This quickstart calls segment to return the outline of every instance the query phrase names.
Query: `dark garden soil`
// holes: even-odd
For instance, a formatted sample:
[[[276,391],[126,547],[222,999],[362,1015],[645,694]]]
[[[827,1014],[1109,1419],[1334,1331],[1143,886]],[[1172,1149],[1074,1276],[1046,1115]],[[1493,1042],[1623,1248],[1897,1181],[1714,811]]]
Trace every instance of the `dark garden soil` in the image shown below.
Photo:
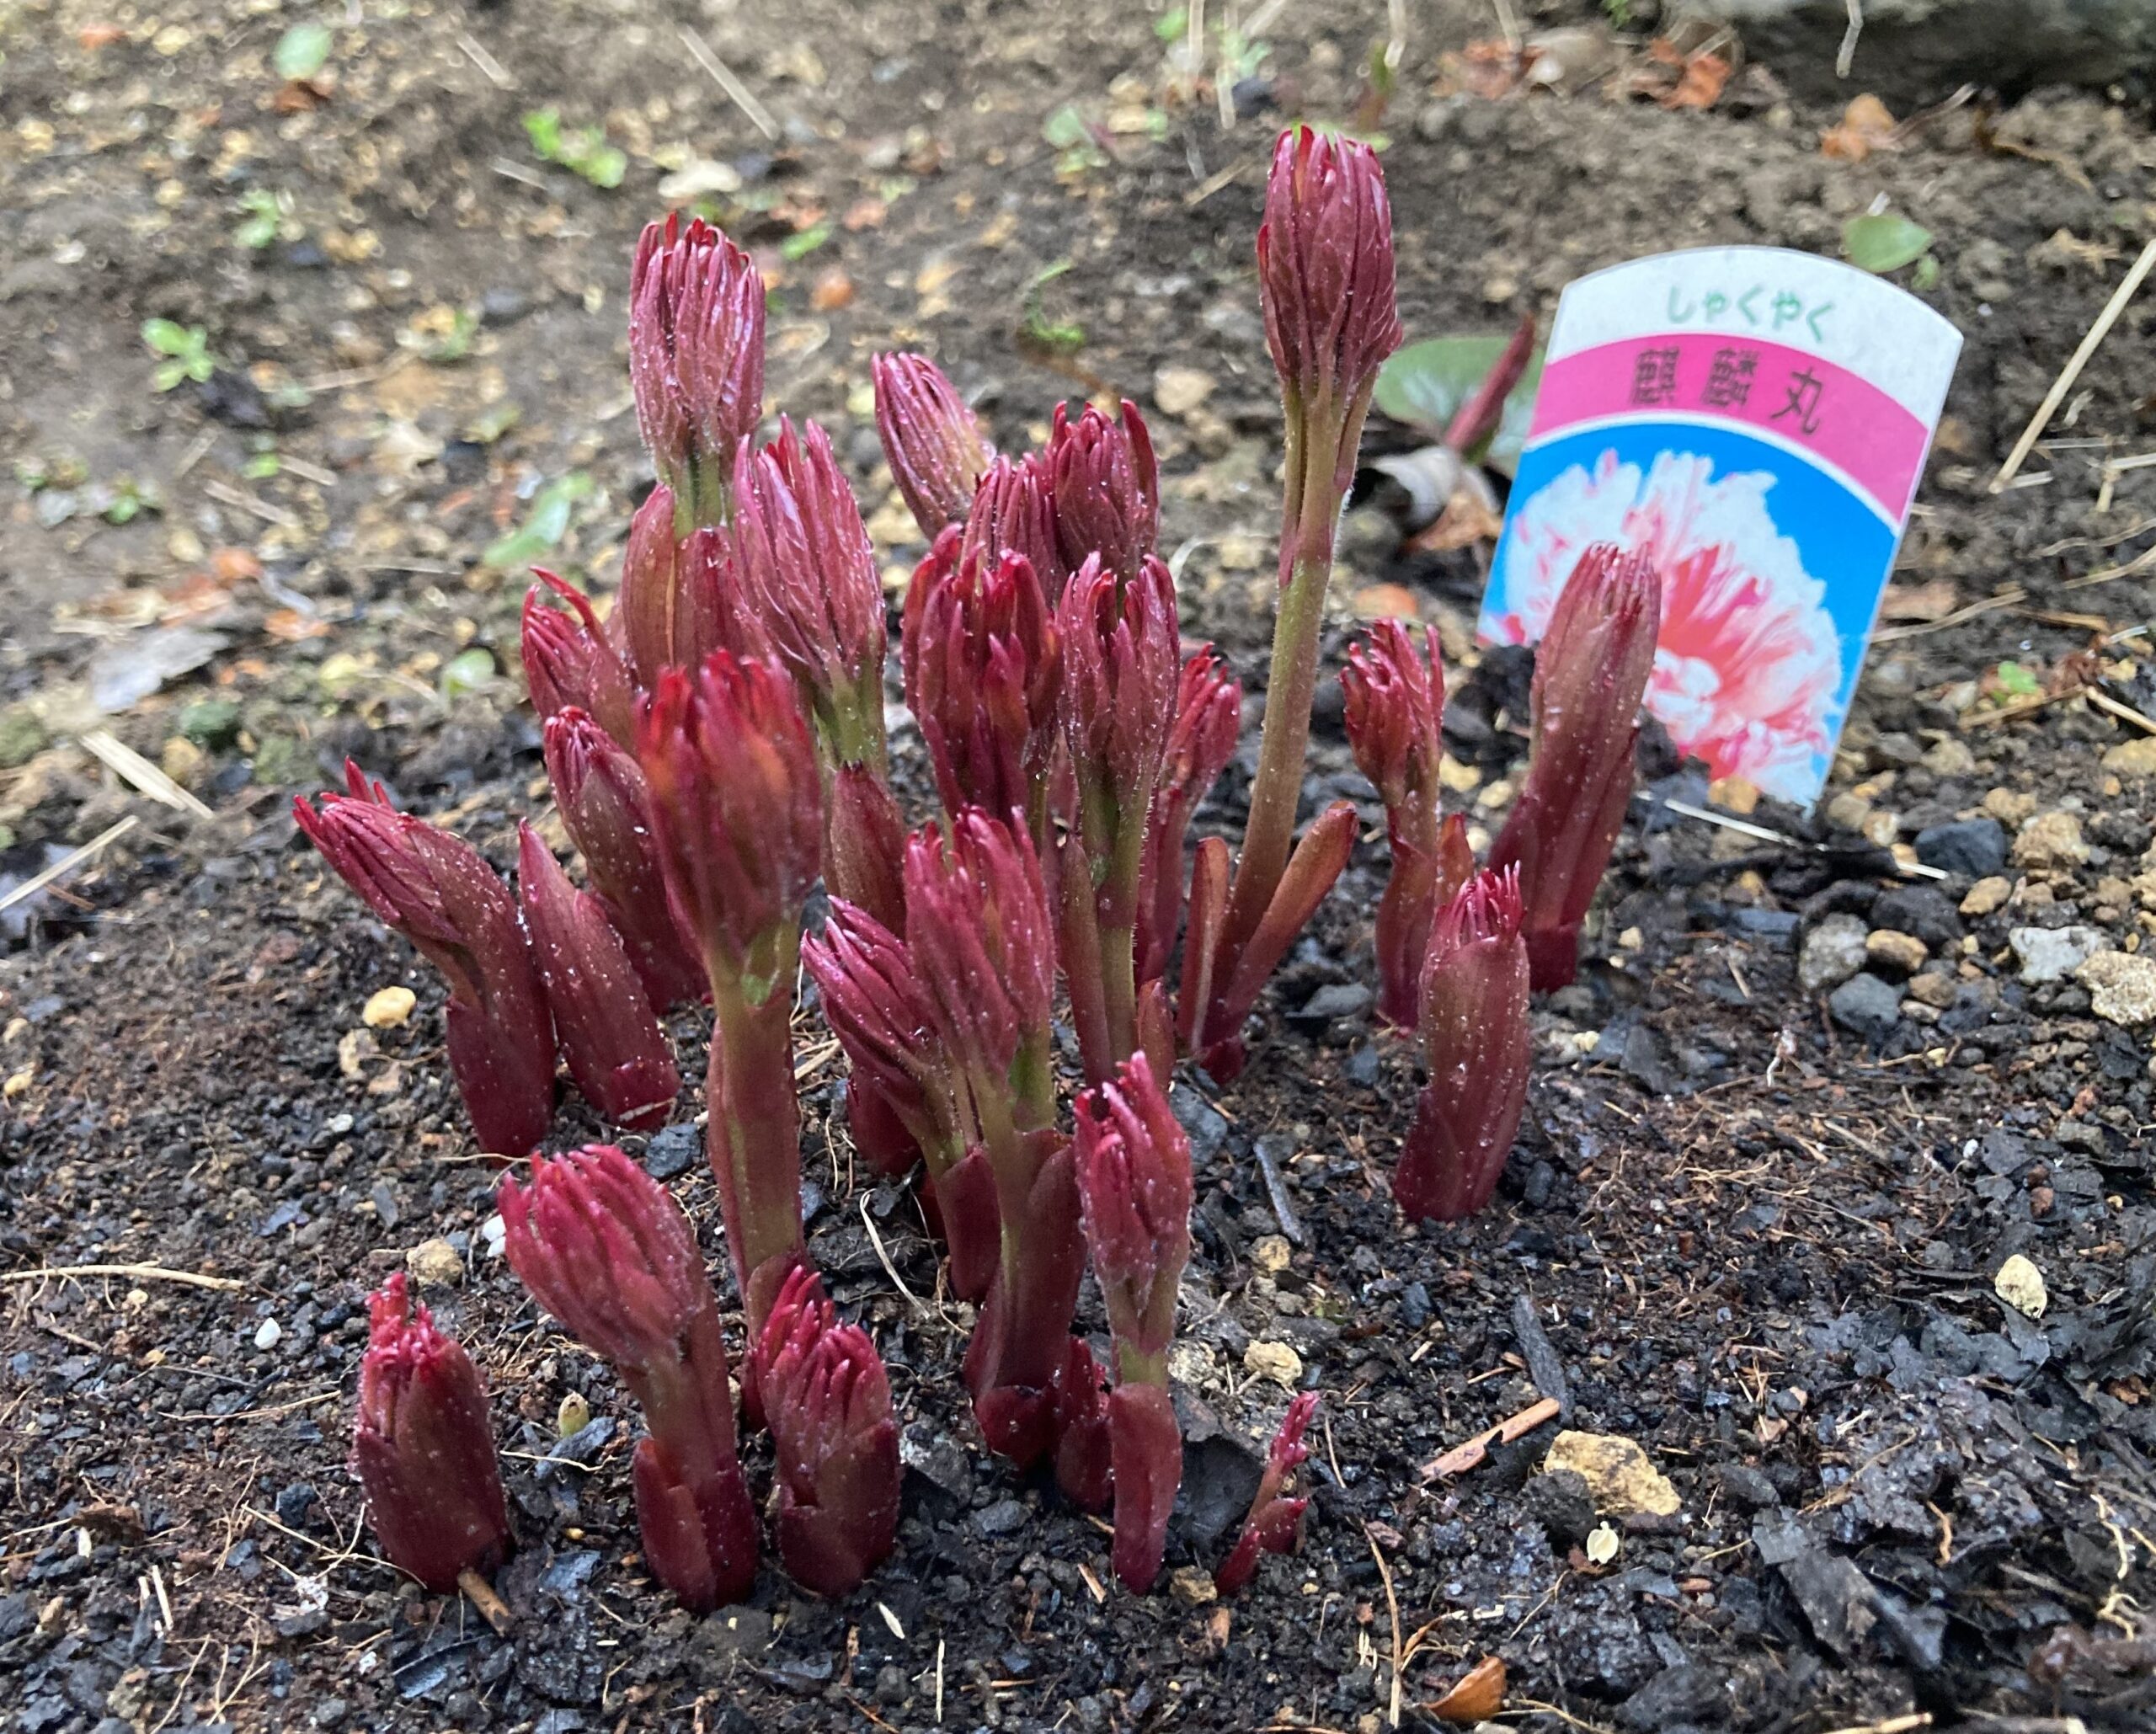
[[[961,1397],[962,1312],[939,1294],[936,1251],[903,1189],[857,1182],[835,1104],[843,1069],[812,1012],[802,1022],[812,1250],[892,1367],[908,1465],[899,1550],[836,1604],[798,1597],[768,1566],[752,1603],[702,1621],[656,1593],[635,1557],[632,1406],[593,1358],[536,1317],[488,1235],[492,1180],[446,1086],[437,982],[294,838],[291,792],[321,786],[347,752],[507,864],[515,817],[544,809],[536,733],[514,669],[521,567],[534,557],[606,588],[647,470],[627,385],[622,307],[628,248],[671,173],[760,249],[773,282],[775,400],[841,439],[881,549],[901,574],[916,551],[864,413],[873,349],[930,348],[1012,444],[1104,387],[1139,400],[1167,478],[1187,627],[1230,649],[1254,692],[1270,630],[1277,411],[1250,259],[1266,156],[1278,118],[1353,107],[1386,9],[1289,7],[1231,127],[1177,99],[1139,4],[226,6],[40,0],[0,22],[0,426],[20,479],[0,505],[0,891],[122,821],[135,825],[45,894],[0,912],[0,1715],[26,1733],[237,1728],[1374,1730],[1426,1708],[1481,1657],[1502,1657],[1507,1722],[1538,1730],[2156,1727],[2156,1396],[2148,1382],[2156,1240],[2148,1000],[2059,972],[2156,931],[2148,752],[2137,729],[2074,694],[2156,712],[2156,290],[2130,307],[2025,470],[2031,486],[1983,484],[2156,221],[2146,122],[2100,96],[2041,92],[2002,113],[1979,99],[1858,163],[1822,156],[1835,115],[1790,108],[1765,68],[1705,114],[1585,94],[1444,94],[1438,57],[1492,31],[1467,0],[1412,7],[1414,32],[1384,125],[1412,333],[1502,328],[1572,277],[1648,250],[1705,240],[1834,249],[1847,216],[1882,198],[1935,232],[1929,296],[1968,336],[1948,419],[1903,555],[1893,638],[1876,652],[1819,820],[1753,814],[1796,846],[1707,826],[1642,798],[1622,845],[1579,982],[1537,1011],[1543,1064],[1496,1204],[1459,1228],[1403,1228],[1387,1180],[1417,1079],[1369,1013],[1381,815],[1262,1008],[1248,1071],[1179,1096],[1198,1156],[1197,1252],[1174,1366],[1189,1443],[1171,1569],[1217,1564],[1290,1385],[1325,1392],[1307,1543],[1236,1600],[1187,1573],[1143,1599],[1117,1587],[1098,1526],[982,1450]],[[371,1558],[344,1439],[370,1287],[408,1261],[490,1377],[523,1550],[500,1576],[507,1638]],[[1445,633],[1458,799],[1500,808],[1522,744],[1524,667],[1473,659],[1475,554],[1401,558],[1384,520],[1352,515],[1330,659],[1358,605],[1415,608]],[[1634,1440],[1675,1492],[1673,1516],[1538,1471],[1562,1428]],[[600,125],[627,153],[616,191],[539,160],[521,117]],[[718,1257],[717,1210],[686,1091],[675,1125],[635,1150],[675,1185]],[[188,788],[206,819],[133,793],[77,740],[101,725]],[[1312,753],[1311,797],[1366,802],[1327,683]],[[146,319],[202,326],[216,371],[158,392]],[[1553,1397],[1563,1408],[1454,1477],[1425,1466]],[[685,22],[767,105],[766,137],[685,49]],[[311,86],[271,70],[296,22],[332,25]],[[2024,1254],[2049,1288],[2031,1319],[2001,1300],[1995,1274]],[[1203,823],[1236,828],[1256,732]],[[1649,752],[1654,796],[1705,800],[1705,782]],[[360,1010],[392,984],[418,995],[409,1021],[375,1030]],[[1889,872],[1873,841],[1920,846],[1945,880]],[[703,1031],[685,1019],[685,1072],[700,1076]]]

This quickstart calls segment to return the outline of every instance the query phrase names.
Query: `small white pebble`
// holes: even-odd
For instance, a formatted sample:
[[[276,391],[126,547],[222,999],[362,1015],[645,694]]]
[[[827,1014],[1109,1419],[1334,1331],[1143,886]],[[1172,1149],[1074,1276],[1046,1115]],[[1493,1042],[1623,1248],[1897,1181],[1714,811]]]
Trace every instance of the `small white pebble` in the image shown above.
[[[277,1321],[273,1317],[263,1320],[253,1337],[254,1346],[259,1349],[266,1351],[274,1348],[281,1339],[283,1332]]]

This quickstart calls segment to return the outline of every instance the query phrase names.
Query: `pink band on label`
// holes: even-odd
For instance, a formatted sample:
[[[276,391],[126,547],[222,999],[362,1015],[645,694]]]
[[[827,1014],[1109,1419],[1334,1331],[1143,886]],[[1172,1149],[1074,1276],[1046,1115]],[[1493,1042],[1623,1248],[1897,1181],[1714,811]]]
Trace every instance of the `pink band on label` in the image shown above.
[[[1670,333],[1601,345],[1547,362],[1540,386],[1530,441],[1583,423],[1619,416],[1668,416],[1723,421],[1780,438],[1812,453],[1861,488],[1897,526],[1906,520],[1929,443],[1929,430],[1919,418],[1861,376],[1801,349],[1726,334]]]

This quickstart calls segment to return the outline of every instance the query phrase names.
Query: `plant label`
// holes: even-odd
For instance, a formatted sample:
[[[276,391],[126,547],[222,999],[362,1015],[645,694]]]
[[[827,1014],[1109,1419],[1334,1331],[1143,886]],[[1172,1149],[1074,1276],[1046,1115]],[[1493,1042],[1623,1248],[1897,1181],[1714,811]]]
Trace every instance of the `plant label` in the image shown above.
[[[1851,265],[1790,250],[1739,247],[1686,251],[1636,260],[1581,278],[1562,293],[1479,626],[1485,641],[1515,644],[1539,639],[1572,566],[1587,547],[1608,541],[1649,552],[1662,577],[1662,628],[1647,703],[1681,750],[1774,798],[1808,805],[1822,789],[1961,344],[1957,329],[1908,292]]]

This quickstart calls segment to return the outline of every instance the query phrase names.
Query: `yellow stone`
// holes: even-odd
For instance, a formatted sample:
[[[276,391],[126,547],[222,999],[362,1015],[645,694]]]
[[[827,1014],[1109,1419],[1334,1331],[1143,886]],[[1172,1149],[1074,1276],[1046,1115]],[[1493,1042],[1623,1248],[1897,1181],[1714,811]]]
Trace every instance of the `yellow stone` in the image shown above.
[[[1636,1514],[1674,1515],[1681,1509],[1681,1501],[1673,1485],[1654,1467],[1640,1443],[1623,1436],[1601,1435],[1568,1430],[1557,1435],[1543,1465],[1545,1473],[1569,1468],[1585,1478],[1598,1513],[1620,1518]]]
[[[381,990],[369,998],[362,1011],[362,1022],[371,1029],[401,1027],[408,1019],[416,1005],[416,996],[413,990],[403,985],[394,985]]]
[[[1286,1267],[1290,1262],[1291,1251],[1289,1244],[1283,1236],[1277,1235],[1262,1236],[1252,1244],[1251,1260],[1260,1271],[1268,1275],[1273,1274]]]
[[[2047,1288],[2041,1270],[2025,1255],[2015,1253],[2005,1260],[1994,1277],[1994,1290],[2004,1302],[2031,1321],[2041,1317],[2049,1306]]]
[[[405,1261],[408,1272],[423,1285],[446,1285],[461,1281],[465,1272],[462,1256],[447,1240],[438,1237],[424,1241],[409,1250]]]
[[[1255,1376],[1267,1379],[1292,1389],[1301,1378],[1304,1366],[1299,1353],[1285,1343],[1260,1340],[1252,1342],[1246,1347],[1243,1358],[1246,1370]]]

